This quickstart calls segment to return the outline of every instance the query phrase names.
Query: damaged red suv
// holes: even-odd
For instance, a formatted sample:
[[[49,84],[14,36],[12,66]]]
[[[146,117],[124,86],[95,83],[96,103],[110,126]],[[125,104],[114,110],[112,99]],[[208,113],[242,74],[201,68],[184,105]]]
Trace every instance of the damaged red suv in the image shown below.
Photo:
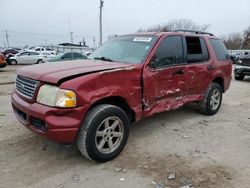
[[[150,33],[143,33],[116,37],[109,40],[89,56],[87,60],[79,60],[49,64],[35,65],[19,69],[17,73],[15,89],[12,94],[12,103],[15,115],[19,121],[32,131],[53,141],[67,144],[76,142],[78,148],[83,155],[89,159],[101,162],[111,160],[121,152],[127,141],[129,133],[129,127],[131,123],[154,114],[179,108],[185,104],[191,102],[197,103],[201,112],[207,115],[215,115],[220,108],[223,94],[230,87],[232,68],[232,63],[224,45],[218,38],[207,32],[181,31]]]

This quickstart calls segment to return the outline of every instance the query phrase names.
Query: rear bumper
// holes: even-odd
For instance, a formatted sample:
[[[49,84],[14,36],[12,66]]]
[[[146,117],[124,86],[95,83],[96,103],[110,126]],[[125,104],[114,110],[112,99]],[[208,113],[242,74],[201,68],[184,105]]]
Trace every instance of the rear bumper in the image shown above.
[[[36,103],[31,104],[27,102],[20,97],[14,92],[13,92],[11,97],[12,101],[13,110],[17,118],[25,127],[38,134],[51,140],[56,142],[65,144],[69,144],[74,142],[79,128],[82,120],[86,111],[84,107],[80,107],[69,109],[62,109],[54,108],[43,105]]]
[[[248,66],[236,65],[234,70],[234,74],[237,75],[245,75],[250,76],[250,67]]]

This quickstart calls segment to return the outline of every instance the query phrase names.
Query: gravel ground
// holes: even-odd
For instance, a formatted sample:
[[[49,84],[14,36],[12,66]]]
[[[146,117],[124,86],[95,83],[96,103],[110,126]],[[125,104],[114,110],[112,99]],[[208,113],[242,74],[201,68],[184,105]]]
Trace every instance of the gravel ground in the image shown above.
[[[17,66],[10,66],[0,70],[0,179],[0,188],[13,187],[53,187],[64,188],[69,187],[102,188],[119,187],[124,188],[179,187],[183,186],[190,187],[201,187],[250,188],[250,86],[250,78],[243,81],[233,81],[230,89],[224,96],[222,107],[218,114],[211,117],[205,116],[197,112],[192,105],[187,105],[178,111],[162,113],[143,120],[131,126],[129,142],[120,156],[113,161],[101,164],[89,161],[80,155],[73,145],[58,145],[36,135],[25,129],[15,118],[12,112],[10,100],[10,94],[14,87],[13,83]]]

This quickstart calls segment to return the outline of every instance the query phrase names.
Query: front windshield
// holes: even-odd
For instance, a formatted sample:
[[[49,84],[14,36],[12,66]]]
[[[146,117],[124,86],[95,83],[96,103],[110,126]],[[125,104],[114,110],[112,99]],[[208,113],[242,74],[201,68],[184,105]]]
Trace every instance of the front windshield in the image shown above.
[[[135,36],[127,36],[117,37],[109,40],[101,46],[94,52],[90,55],[89,54],[88,59],[98,59],[106,61],[113,61],[132,64],[138,64],[143,62],[151,49],[155,43],[157,39],[157,37],[153,35],[141,36],[143,35],[139,35]]]

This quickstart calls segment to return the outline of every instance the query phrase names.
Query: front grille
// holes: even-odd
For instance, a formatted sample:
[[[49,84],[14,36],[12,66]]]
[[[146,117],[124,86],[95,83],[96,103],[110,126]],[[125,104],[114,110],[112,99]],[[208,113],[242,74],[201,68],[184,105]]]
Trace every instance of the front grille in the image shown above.
[[[17,75],[16,80],[16,86],[15,84],[16,89],[18,92],[19,93],[23,96],[29,99],[32,99],[33,97],[38,84],[38,81],[37,81],[30,79]]]

